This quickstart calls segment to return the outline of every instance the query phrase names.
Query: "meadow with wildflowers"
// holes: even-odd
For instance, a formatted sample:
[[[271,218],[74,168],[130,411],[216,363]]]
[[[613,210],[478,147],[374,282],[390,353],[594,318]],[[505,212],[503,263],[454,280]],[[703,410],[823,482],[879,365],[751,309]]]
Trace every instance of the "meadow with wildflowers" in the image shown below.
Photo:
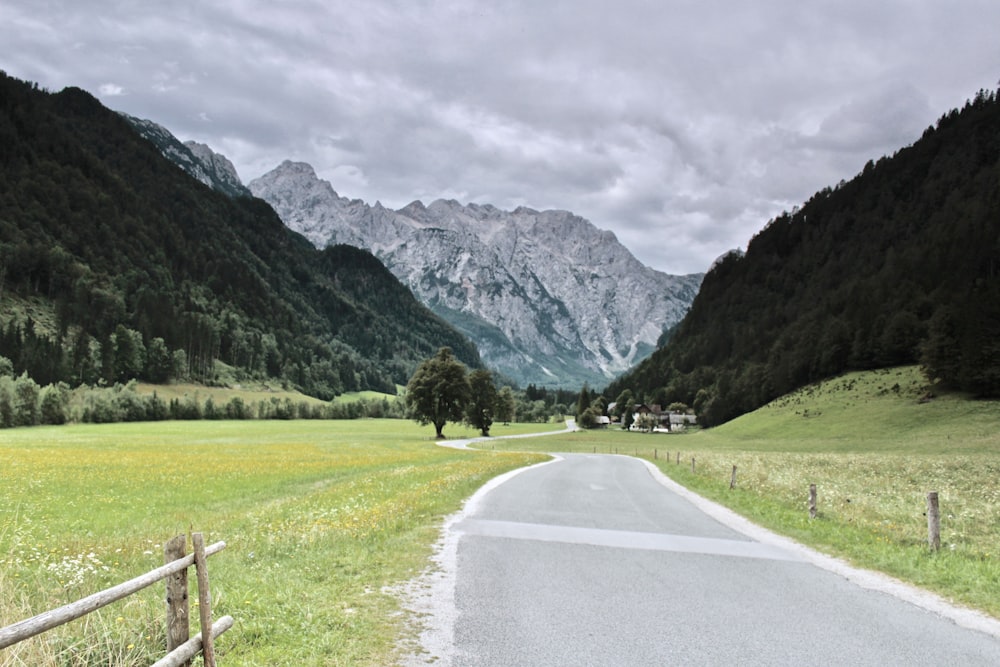
[[[628,454],[652,460],[666,474],[688,488],[734,510],[761,525],[861,567],[878,570],[1000,619],[1000,402],[931,391],[916,366],[850,374],[805,388],[717,428],[680,434],[647,434],[605,430],[496,444],[507,448]],[[926,493],[939,492],[942,548],[934,553],[927,546]],[[817,484],[817,518],[808,518],[809,484]],[[729,489],[733,466],[737,468],[736,487]]]
[[[217,641],[221,664],[312,665],[378,665],[390,662],[399,640],[409,626],[390,587],[412,578],[427,565],[442,517],[454,511],[481,484],[502,472],[544,459],[538,454],[461,451],[435,446],[432,429],[401,420],[307,421],[257,422],[170,422],[44,427],[4,430],[0,442],[0,624],[5,626],[140,575],[163,563],[163,543],[174,535],[200,530],[208,543],[225,540],[227,548],[209,560],[214,617],[231,614],[237,624]],[[157,585],[60,628],[0,651],[0,665],[148,665],[165,654],[163,588]],[[496,427],[496,436],[547,428],[538,424]],[[453,425],[451,437],[475,437],[476,433]]]

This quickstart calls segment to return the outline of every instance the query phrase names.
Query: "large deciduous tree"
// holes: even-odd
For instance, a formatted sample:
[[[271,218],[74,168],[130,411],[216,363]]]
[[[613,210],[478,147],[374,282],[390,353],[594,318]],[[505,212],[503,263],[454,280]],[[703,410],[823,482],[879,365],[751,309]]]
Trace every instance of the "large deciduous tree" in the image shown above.
[[[497,410],[498,400],[498,392],[491,372],[484,369],[479,369],[472,372],[469,377],[470,397],[466,407],[465,421],[471,426],[480,430],[483,437],[488,437]]]
[[[434,424],[437,439],[443,438],[443,428],[448,421],[462,421],[464,414],[464,409],[470,395],[470,387],[465,366],[454,357],[450,348],[444,346],[430,359],[424,361],[418,368],[408,383],[406,393],[406,403],[409,415],[421,425]]]
[[[495,418],[505,424],[509,423],[515,419],[515,415],[516,405],[513,391],[510,386],[505,386],[499,390],[495,411]]]

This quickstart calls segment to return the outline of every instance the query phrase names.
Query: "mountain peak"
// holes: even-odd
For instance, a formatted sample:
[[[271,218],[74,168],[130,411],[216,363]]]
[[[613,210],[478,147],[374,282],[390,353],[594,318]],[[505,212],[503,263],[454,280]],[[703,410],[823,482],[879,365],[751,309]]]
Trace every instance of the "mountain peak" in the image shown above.
[[[306,162],[287,160],[248,184],[249,192],[267,201],[287,226],[305,236],[316,248],[345,244],[369,250],[425,304],[475,342],[485,363],[520,383],[562,387],[599,386],[652,353],[662,332],[678,322],[699,290],[702,274],[671,276],[642,265],[609,231],[599,229],[587,220],[567,210],[539,211],[523,205],[506,212],[488,204],[462,204],[454,199],[438,199],[426,206],[419,199],[396,211],[343,197]],[[212,175],[202,181],[224,190],[224,173],[239,182],[230,162],[194,141],[184,145],[155,123],[130,119],[146,137],[155,136],[161,151],[188,171]]]
[[[300,161],[294,161],[286,159],[279,164],[273,171],[283,175],[297,175],[319,180],[314,168],[308,163]]]
[[[275,174],[294,171],[285,163],[278,169],[250,183],[253,193],[271,203],[288,226],[304,235],[319,247],[346,242],[370,250],[429,307],[476,342],[485,363],[522,384],[569,387],[602,385],[651,353],[662,332],[680,321],[697,292],[702,275],[674,277],[644,266],[621,245],[613,234],[566,210],[539,211],[522,206],[509,213],[488,204],[462,204],[454,199],[436,199],[428,205],[416,200],[396,211],[338,197],[328,183],[308,174],[282,180]]]

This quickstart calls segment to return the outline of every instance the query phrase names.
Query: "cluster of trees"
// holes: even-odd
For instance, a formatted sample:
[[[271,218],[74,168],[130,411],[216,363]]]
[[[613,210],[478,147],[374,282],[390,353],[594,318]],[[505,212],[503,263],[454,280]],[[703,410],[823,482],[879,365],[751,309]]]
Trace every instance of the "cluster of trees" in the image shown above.
[[[45,424],[56,425],[65,423],[68,419],[69,387],[62,383],[41,387],[25,373],[15,378],[9,360],[0,357],[0,428],[5,428]]]
[[[423,424],[434,423],[438,437],[443,437],[443,428],[448,421],[468,423],[487,437],[494,422],[508,423],[514,421],[544,422],[554,418],[562,419],[566,411],[557,398],[565,399],[569,392],[533,389],[519,392],[506,385],[498,389],[493,374],[485,369],[470,370],[456,358],[449,348],[442,348],[436,355],[422,363],[410,380],[405,398],[361,399],[349,402],[292,401],[289,397],[247,402],[238,396],[219,404],[210,396],[203,399],[193,396],[164,400],[155,393],[139,393],[133,380],[98,386],[79,385],[75,388],[62,381],[41,385],[25,372],[17,373],[11,360],[0,356],[0,428],[70,423],[108,423],[141,421],[223,419],[310,419],[413,418]],[[588,400],[600,401],[600,397],[593,391],[585,390]]]
[[[506,386],[498,391],[491,371],[477,368],[470,373],[464,364],[455,358],[450,348],[445,347],[440,349],[434,357],[426,360],[419,366],[407,385],[405,399],[409,415],[421,425],[434,424],[437,439],[444,438],[443,429],[447,422],[464,422],[477,429],[486,437],[495,421],[509,422],[514,419],[515,401],[512,389]]]
[[[575,417],[577,426],[587,429],[593,428],[598,425],[600,418],[606,414],[606,402],[605,398],[589,388],[589,384],[585,383],[580,391],[576,401],[575,410]]]
[[[822,190],[801,207],[777,217],[752,239],[744,256],[734,252],[720,260],[707,276],[687,316],[671,333],[665,345],[634,370],[609,385],[604,394],[609,399],[627,386],[665,405],[677,400],[694,406],[702,424],[719,424],[806,384],[844,372],[920,363],[931,381],[981,396],[1000,396],[1000,144],[1000,95],[982,90],[961,109],[946,114],[913,145],[867,165],[853,180]]]
[[[554,420],[561,420],[567,415],[573,413],[578,393],[574,390],[559,388],[551,388],[539,387],[533,384],[528,384],[524,390],[518,390],[514,392],[516,402],[515,417],[518,422],[527,423],[542,423]]]
[[[470,341],[424,307],[371,254],[345,245],[317,251],[308,241],[287,229],[268,204],[250,197],[230,197],[206,187],[173,165],[121,118],[84,91],[70,87],[54,95],[0,73],[0,275],[0,353],[11,359],[18,374],[26,372],[40,383],[123,383],[135,378],[157,382],[184,377],[212,385],[220,361],[247,379],[277,379],[309,395],[328,400],[343,392],[367,389],[391,393],[408,379],[419,362],[446,344],[471,368],[482,365]],[[46,317],[29,319],[21,304],[38,305]]]
[[[4,428],[71,423],[109,423],[143,421],[221,419],[325,419],[404,418],[405,407],[400,399],[369,399],[340,403],[333,402],[321,403],[273,397],[263,401],[247,401],[237,396],[220,405],[210,396],[203,400],[193,397],[165,401],[154,394],[141,394],[136,391],[135,381],[106,387],[80,387],[73,389],[63,381],[42,386],[26,373],[15,375],[11,361],[0,356],[0,428]]]
[[[33,320],[29,318],[23,324],[11,319],[0,333],[0,351],[9,358],[17,371],[26,373],[41,384],[65,383],[73,385],[107,385],[137,380],[160,384],[175,380],[186,380],[193,376],[185,350],[170,350],[162,337],[155,337],[145,342],[141,334],[120,324],[107,336],[97,340],[81,329],[63,337],[38,334]]]

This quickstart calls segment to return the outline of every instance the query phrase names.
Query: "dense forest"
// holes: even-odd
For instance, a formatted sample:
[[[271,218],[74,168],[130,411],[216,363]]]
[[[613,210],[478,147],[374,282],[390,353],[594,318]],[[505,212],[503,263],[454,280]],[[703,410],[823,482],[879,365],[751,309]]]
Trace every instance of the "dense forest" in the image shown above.
[[[689,313],[652,357],[610,385],[603,394],[611,401],[625,388],[662,405],[677,401],[696,406],[702,424],[718,424],[752,410],[793,389],[842,372],[921,363],[930,381],[980,396],[1000,396],[1000,94],[982,90],[961,109],[946,114],[914,144],[876,162],[869,161],[855,178],[819,192],[802,206],[773,220],[750,241],[745,254],[731,253],[720,260],[707,275]]]
[[[266,202],[249,197],[227,197],[186,175],[133,130],[126,121],[81,89],[69,88],[53,94],[0,73],[0,355],[11,360],[15,375],[25,373],[42,385],[63,382],[71,386],[123,383],[136,378],[159,383],[182,378],[212,384],[222,363],[238,378],[271,379],[325,400],[345,391],[369,389],[394,393],[421,361],[445,345],[473,369],[482,366],[475,346],[419,303],[371,254],[345,245],[316,251],[308,241],[287,229]]]

